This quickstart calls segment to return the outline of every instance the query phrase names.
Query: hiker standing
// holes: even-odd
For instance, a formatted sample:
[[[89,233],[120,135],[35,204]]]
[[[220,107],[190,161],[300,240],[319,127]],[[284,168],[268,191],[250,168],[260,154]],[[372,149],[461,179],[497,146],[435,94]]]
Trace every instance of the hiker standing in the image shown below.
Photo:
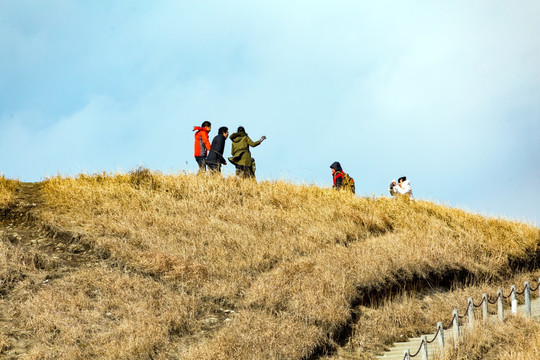
[[[229,157],[229,161],[236,166],[236,174],[241,177],[251,178],[255,178],[255,161],[251,156],[249,147],[255,147],[261,144],[267,137],[263,136],[257,141],[253,142],[245,131],[244,127],[240,126],[236,132],[230,136],[231,141],[233,142],[231,152],[232,157]]]
[[[211,123],[208,121],[204,121],[200,127],[195,126],[193,131],[196,131],[195,136],[194,153],[195,159],[199,167],[199,172],[206,171],[206,167],[205,160],[207,156],[207,152],[211,150],[211,145],[209,141],[209,133],[211,129]]]
[[[412,192],[412,188],[409,181],[405,176],[398,178],[397,184],[395,180],[393,180],[389,187],[390,194],[393,196],[402,195],[406,195],[412,198],[413,196]]]
[[[350,190],[354,195],[355,189],[354,179],[350,177],[347,173],[344,172],[339,162],[335,162],[329,167],[332,169],[333,181],[333,188],[338,189],[346,189]]]
[[[227,163],[223,156],[226,139],[227,139],[229,134],[227,127],[220,127],[217,134],[212,141],[211,147],[208,155],[206,159],[206,163],[209,169],[216,172],[221,172],[221,165],[226,165]]]

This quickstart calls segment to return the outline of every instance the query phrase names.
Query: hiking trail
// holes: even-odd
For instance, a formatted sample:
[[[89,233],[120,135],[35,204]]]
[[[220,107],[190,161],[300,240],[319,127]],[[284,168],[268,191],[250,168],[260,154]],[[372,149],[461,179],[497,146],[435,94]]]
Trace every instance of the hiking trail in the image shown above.
[[[15,359],[27,353],[32,341],[32,334],[25,331],[17,323],[17,318],[9,316],[13,313],[14,304],[20,299],[26,299],[30,297],[42,287],[57,279],[61,278],[84,266],[92,266],[100,261],[87,246],[79,242],[77,237],[66,233],[60,233],[49,228],[40,222],[39,214],[44,205],[44,201],[41,195],[41,183],[25,183],[21,182],[16,190],[16,200],[8,207],[0,210],[0,239],[8,248],[7,258],[12,260],[16,269],[0,269],[0,358],[5,359]]]

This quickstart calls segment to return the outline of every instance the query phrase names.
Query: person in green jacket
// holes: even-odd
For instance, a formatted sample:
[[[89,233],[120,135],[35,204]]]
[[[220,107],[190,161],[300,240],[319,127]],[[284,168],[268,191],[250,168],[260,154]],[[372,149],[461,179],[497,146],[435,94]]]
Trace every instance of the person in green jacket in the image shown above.
[[[255,147],[261,144],[266,138],[264,135],[259,140],[255,142],[251,140],[245,130],[241,125],[236,132],[230,136],[231,141],[233,142],[231,152],[232,156],[228,158],[230,162],[236,166],[236,174],[241,177],[251,178],[255,178],[255,162],[250,153],[250,147]]]

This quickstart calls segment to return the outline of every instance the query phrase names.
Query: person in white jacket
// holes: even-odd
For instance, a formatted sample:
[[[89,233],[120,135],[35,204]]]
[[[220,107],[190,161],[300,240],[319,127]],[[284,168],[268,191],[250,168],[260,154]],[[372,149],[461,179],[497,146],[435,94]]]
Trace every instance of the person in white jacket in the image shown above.
[[[398,178],[397,184],[395,180],[393,180],[389,188],[390,194],[394,196],[401,195],[407,195],[411,198],[413,197],[412,190],[412,188],[409,181],[405,176]]]

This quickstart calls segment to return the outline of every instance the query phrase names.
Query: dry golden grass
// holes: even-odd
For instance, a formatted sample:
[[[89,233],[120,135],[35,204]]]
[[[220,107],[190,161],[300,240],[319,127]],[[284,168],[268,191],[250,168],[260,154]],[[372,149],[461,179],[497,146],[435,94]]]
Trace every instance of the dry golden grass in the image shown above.
[[[28,271],[35,271],[38,267],[43,268],[49,268],[54,267],[54,260],[43,256],[40,252],[34,249],[26,249],[16,244],[12,244],[13,239],[1,233],[0,236],[0,293],[7,288],[11,287],[15,283],[24,278],[24,273]]]
[[[220,359],[224,360],[233,359],[301,359],[311,354],[314,346],[322,345],[322,343],[313,343],[314,339],[324,339],[324,335],[319,327],[307,324],[283,313],[274,316],[260,311],[247,310],[234,319],[234,323],[230,323],[219,331],[216,336],[188,350],[182,354],[182,358],[189,359]]]
[[[149,175],[153,178],[139,187],[131,175],[111,177],[82,177],[78,179],[51,179],[44,185],[46,198],[51,206],[50,211],[43,213],[43,218],[49,223],[81,233],[91,235],[96,246],[122,261],[143,271],[181,282],[186,291],[195,291],[202,296],[224,297],[233,299],[246,288],[257,275],[273,268],[276,264],[314,253],[326,247],[368,237],[375,231],[386,232],[388,224],[366,206],[362,214],[341,215],[335,205],[344,195],[314,187],[297,187],[282,183],[264,183],[259,185],[254,182],[234,179],[204,178],[193,176],[167,176]]]
[[[536,252],[540,239],[539,229],[525,224],[487,218],[423,201],[400,199],[354,197],[348,193],[311,186],[297,186],[281,182],[260,182],[215,176],[165,175],[139,170],[130,174],[82,176],[75,178],[52,178],[42,184],[43,205],[39,210],[39,221],[49,228],[81,235],[80,241],[102,256],[107,265],[83,270],[49,284],[25,299],[19,311],[22,327],[35,332],[43,342],[31,349],[29,358],[45,358],[51,353],[57,358],[131,358],[300,359],[331,343],[334,336],[351,318],[351,302],[367,293],[384,297],[387,286],[450,275],[457,271],[468,273],[472,279],[502,279],[511,275],[510,259],[526,260]],[[227,309],[236,311],[227,322],[222,314]],[[88,294],[97,289],[103,295],[97,299]],[[203,324],[210,318],[216,325],[209,329]],[[104,313],[119,317],[113,323]]]
[[[483,359],[504,360],[508,359],[517,360],[536,360],[540,358],[540,323],[526,318],[522,316],[512,316],[503,323],[497,322],[491,322],[465,335],[463,340],[458,348],[449,347],[447,352],[441,358],[445,360],[466,360]]]
[[[123,274],[113,270],[91,268],[82,270],[64,278],[43,282],[38,290],[20,300],[18,304],[7,310],[9,314],[20,326],[33,334],[41,340],[39,345],[33,347],[26,358],[31,359],[147,359],[152,357],[170,342],[172,338],[194,330],[192,319],[197,316],[198,303],[197,299],[167,289],[151,280],[132,274]]]
[[[6,179],[4,175],[0,175],[0,209],[5,209],[15,201],[15,190],[20,182],[16,180]]]
[[[507,348],[500,352],[496,360],[510,359],[515,360],[535,360],[540,359],[540,329],[538,325],[530,324],[528,321],[527,325],[531,329],[523,335],[523,331],[518,335],[522,335],[516,342],[515,346]],[[516,326],[519,329],[520,324]]]

